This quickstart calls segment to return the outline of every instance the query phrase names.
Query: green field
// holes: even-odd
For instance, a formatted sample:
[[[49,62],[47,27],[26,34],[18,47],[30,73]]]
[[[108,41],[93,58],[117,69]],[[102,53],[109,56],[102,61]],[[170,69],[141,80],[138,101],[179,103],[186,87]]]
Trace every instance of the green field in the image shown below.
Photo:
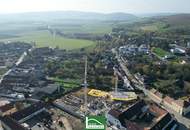
[[[170,55],[170,53],[160,48],[153,48],[153,52],[157,54],[158,56],[163,57],[167,55]]]
[[[17,41],[32,42],[36,42],[37,47],[46,47],[44,46],[58,47],[63,49],[67,49],[68,50],[81,48],[90,46],[94,44],[96,44],[92,41],[88,40],[72,39],[66,38],[59,36],[55,36],[55,37],[51,35],[48,31],[37,31],[30,33],[20,34],[19,37],[14,38],[0,39],[0,41]]]
[[[148,25],[140,27],[142,30],[147,31],[157,31],[158,29],[159,28],[155,25]]]
[[[152,32],[159,31],[163,31],[166,26],[166,24],[162,22],[158,21],[156,22],[147,24],[140,26],[140,29],[144,31],[154,31]]]
[[[55,77],[51,77],[50,79],[55,82],[61,86],[66,90],[71,90],[72,89],[80,86],[81,81],[72,79],[63,79],[65,80]]]

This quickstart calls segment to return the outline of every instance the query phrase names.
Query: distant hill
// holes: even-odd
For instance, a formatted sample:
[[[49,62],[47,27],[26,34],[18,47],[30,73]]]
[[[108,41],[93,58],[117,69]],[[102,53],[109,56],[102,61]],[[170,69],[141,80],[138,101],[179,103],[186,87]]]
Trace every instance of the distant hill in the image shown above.
[[[150,31],[169,31],[182,33],[187,32],[185,33],[189,32],[190,28],[190,14],[174,14],[172,15],[161,16],[157,16],[146,18],[142,19],[144,20],[139,21],[136,23],[134,23],[134,26],[143,30]],[[189,31],[186,31],[187,30]]]
[[[139,18],[136,16],[131,14],[123,13],[112,13],[110,14],[104,14],[105,18],[105,19],[109,20],[113,20],[118,21],[116,20],[123,21],[132,20],[136,20]]]
[[[53,12],[40,12],[28,13],[12,14],[0,15],[0,20],[12,20],[29,21],[33,20],[37,21],[46,20],[58,20],[62,19],[77,20],[93,20],[110,21],[130,21],[138,19],[138,17],[134,15],[125,13],[113,13],[107,14],[99,13],[87,12],[69,11],[57,11]]]
[[[145,18],[148,17],[153,17],[162,16],[166,16],[175,15],[177,13],[145,13],[143,14],[136,14],[136,16],[144,18],[143,17]]]
[[[138,18],[140,19],[136,21],[136,22],[124,24],[122,23],[117,26],[120,28],[125,28],[126,30],[135,31],[133,32],[145,31],[166,33],[182,35],[189,35],[190,33],[190,14],[167,14],[169,15],[163,14],[165,15],[159,15],[151,17]]]
[[[162,20],[166,22],[172,26],[177,26],[186,25],[190,25],[190,14],[175,14],[177,15],[173,15],[161,17]]]

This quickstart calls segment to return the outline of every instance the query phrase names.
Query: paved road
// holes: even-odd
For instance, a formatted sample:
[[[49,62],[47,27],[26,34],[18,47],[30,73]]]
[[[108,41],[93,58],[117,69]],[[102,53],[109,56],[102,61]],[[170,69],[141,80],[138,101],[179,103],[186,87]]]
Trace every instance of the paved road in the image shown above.
[[[116,50],[114,49],[112,49],[112,54],[113,52],[116,56],[116,58],[121,68],[125,73],[128,79],[132,81],[130,82],[136,83],[134,84],[138,84],[138,82],[130,72],[126,66],[126,63],[125,65],[126,61],[124,62],[122,59],[124,58],[120,58],[120,57]]]
[[[6,75],[8,75],[12,70],[13,69],[9,69],[6,73],[1,76],[0,83],[0,85]]]
[[[16,63],[15,63],[17,67],[20,63],[22,63],[23,59],[24,61],[25,56],[27,56],[27,52],[24,52],[20,57]]]
[[[123,78],[121,79],[125,82],[124,83],[128,90],[134,90],[134,88],[132,87],[130,82],[126,76],[120,73],[118,69],[114,68],[115,73],[121,78]]]
[[[22,64],[22,62],[27,55],[27,54],[26,50],[20,57],[15,64],[17,67],[21,62]],[[2,76],[0,80],[0,85],[6,75],[8,75],[12,70],[12,68],[10,69],[4,74]],[[33,50],[31,49],[27,50],[29,51]],[[14,66],[13,65],[13,67],[14,67]]]

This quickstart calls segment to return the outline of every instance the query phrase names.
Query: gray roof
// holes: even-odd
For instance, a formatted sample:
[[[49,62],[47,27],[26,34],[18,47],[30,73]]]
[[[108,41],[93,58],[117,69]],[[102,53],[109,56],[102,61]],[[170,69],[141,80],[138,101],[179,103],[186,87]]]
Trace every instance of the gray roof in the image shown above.
[[[57,92],[57,90],[59,86],[60,85],[54,84],[48,84],[47,86],[39,89],[39,92],[42,92],[47,94],[51,94],[55,92],[56,90]]]

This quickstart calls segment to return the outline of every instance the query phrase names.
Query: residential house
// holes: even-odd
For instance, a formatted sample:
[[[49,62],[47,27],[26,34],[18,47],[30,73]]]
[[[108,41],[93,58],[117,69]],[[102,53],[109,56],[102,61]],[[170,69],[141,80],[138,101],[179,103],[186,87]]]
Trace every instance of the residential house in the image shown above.
[[[172,105],[174,106],[179,109],[177,110],[179,111],[181,115],[185,115],[189,113],[190,111],[190,102],[189,101],[179,100],[175,100],[175,103]]]
[[[107,123],[113,127],[115,128],[113,129],[124,130],[144,130],[137,125],[137,124],[127,120],[124,120],[123,116],[122,118],[122,113],[116,110],[113,109],[111,110],[107,113],[106,118],[108,119],[107,122]]]
[[[123,112],[118,111],[113,109],[109,111],[106,115],[107,121],[109,125],[112,125],[118,128],[118,129],[127,130],[174,130],[177,128],[178,124],[176,120],[165,110],[154,103],[148,104],[144,102],[146,101],[141,100],[136,103]]]
[[[155,102],[159,104],[161,104],[165,106],[165,107],[175,111],[182,115],[185,115],[189,113],[190,111],[190,101],[181,100],[179,99],[180,100],[175,100],[172,98],[168,96],[167,96],[163,98],[163,94],[158,91],[157,90],[153,88],[154,89],[152,89],[148,91],[147,92],[148,96]]]
[[[133,45],[129,46],[128,50],[132,53],[134,53],[138,52],[138,47],[136,45]]]
[[[182,115],[185,115],[189,113],[190,111],[190,102],[189,101],[179,100],[181,99],[177,100],[174,100],[173,98],[166,96],[163,100],[163,105],[177,112]]]
[[[133,105],[125,111],[124,112],[120,112],[116,110],[110,110],[106,115],[107,120],[108,124],[114,125],[115,126],[119,129],[126,130],[144,130],[142,129],[133,122],[130,122],[130,119],[134,119],[142,113],[145,109],[146,104],[145,103],[142,99],[141,101],[139,101]]]
[[[130,44],[123,46],[122,45],[119,49],[119,52],[122,54],[130,55],[141,54],[149,54],[149,50],[150,51],[148,46],[146,44],[142,44],[139,46],[138,46],[135,44],[128,45]]]

